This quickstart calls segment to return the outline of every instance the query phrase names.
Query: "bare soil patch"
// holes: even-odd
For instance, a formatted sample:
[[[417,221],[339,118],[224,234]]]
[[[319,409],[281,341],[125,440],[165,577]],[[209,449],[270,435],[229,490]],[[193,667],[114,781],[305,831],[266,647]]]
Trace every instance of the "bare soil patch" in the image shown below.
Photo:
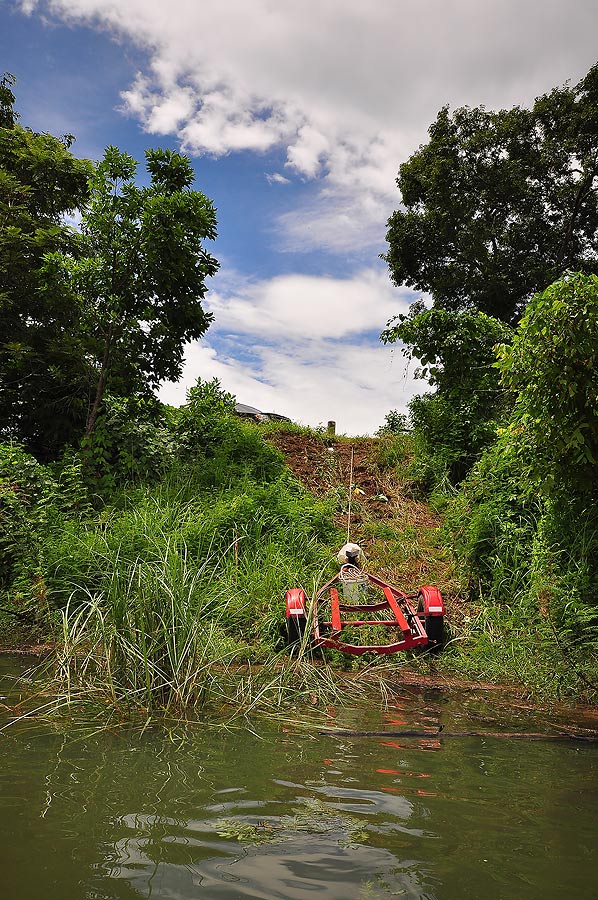
[[[425,584],[435,583],[443,593],[453,620],[461,620],[467,611],[459,592],[459,588],[452,562],[438,533],[443,520],[427,504],[408,495],[395,471],[382,469],[377,462],[378,438],[357,438],[351,441],[276,431],[267,438],[285,455],[287,464],[301,483],[317,497],[332,496],[336,499],[335,523],[345,534],[347,529],[349,484],[353,483],[350,538],[361,545],[368,560],[368,569],[377,572],[406,591],[414,590]],[[351,460],[353,455],[353,472],[351,481]]]

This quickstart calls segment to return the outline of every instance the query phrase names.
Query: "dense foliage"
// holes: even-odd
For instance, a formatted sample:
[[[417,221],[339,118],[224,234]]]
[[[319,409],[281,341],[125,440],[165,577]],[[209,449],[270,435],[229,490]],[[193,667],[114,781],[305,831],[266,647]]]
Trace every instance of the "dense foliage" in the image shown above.
[[[498,373],[494,367],[495,357],[494,346],[511,338],[511,330],[507,325],[480,312],[449,312],[438,308],[426,309],[423,303],[412,305],[408,315],[402,315],[391,321],[380,337],[384,343],[402,342],[404,354],[420,360],[422,367],[416,371],[416,376],[425,379],[436,388],[435,393],[415,397],[409,405],[411,421],[419,449],[417,464],[419,480],[431,487],[446,474],[453,483],[460,480],[478,457],[481,451],[494,440],[498,419],[505,406],[504,392],[500,386]]]
[[[214,381],[195,385],[181,411],[169,409],[161,419],[150,417],[119,400],[109,400],[94,437],[103,436],[105,480],[90,478],[88,455],[67,453],[60,461],[45,467],[18,445],[0,445],[0,605],[29,628],[63,621],[66,650],[75,648],[67,667],[73,676],[81,663],[81,651],[101,646],[102,651],[87,661],[87,674],[109,671],[113,691],[120,690],[120,702],[137,703],[142,684],[146,706],[172,703],[181,709],[201,701],[201,667],[275,654],[279,646],[284,615],[284,590],[325,567],[330,558],[329,543],[338,541],[330,503],[317,501],[286,473],[281,454],[265,441],[258,427],[231,414],[229,395]],[[198,677],[190,684],[188,664]]]
[[[503,346],[500,355],[500,366],[505,386],[517,395],[512,428],[517,428],[518,439],[526,454],[522,466],[534,481],[542,483],[547,493],[564,492],[576,496],[595,496],[598,491],[598,277],[577,274],[560,281],[534,297],[528,306],[512,344]]]
[[[531,109],[515,108],[496,112],[480,108],[442,109],[429,130],[430,140],[400,167],[398,181],[403,205],[389,220],[387,259],[393,281],[431,293],[436,306],[449,310],[475,308],[510,323],[519,317],[527,300],[570,269],[591,272],[598,271],[598,197],[598,66],[594,67],[576,87],[566,85],[538,98]]]
[[[46,254],[59,252],[74,256],[77,251],[76,231],[64,223],[64,216],[86,204],[91,163],[75,158],[70,151],[72,136],[60,138],[34,132],[20,125],[13,106],[12,79],[6,75],[0,84],[0,318],[3,324],[0,339],[0,439],[10,437],[24,442],[40,457],[51,456],[67,443],[79,440],[85,422],[89,392],[93,383],[93,369],[86,354],[86,337],[81,328],[82,309],[77,298],[64,295],[59,282],[46,267]]]
[[[106,388],[121,396],[149,393],[164,380],[177,380],[181,375],[184,343],[202,336],[212,319],[200,304],[207,290],[205,279],[216,272],[219,264],[205,249],[202,241],[216,237],[216,215],[212,204],[201,192],[190,189],[195,176],[188,158],[169,150],[146,150],[147,169],[151,179],[148,187],[138,187],[134,182],[137,164],[129,155],[109,146],[90,180],[90,199],[84,211],[78,257],[56,254],[48,261],[61,273],[65,292],[75,297],[85,313],[84,328],[89,349],[95,359],[96,371],[95,388],[86,423],[86,434],[94,430]]]
[[[574,275],[556,283],[532,299],[510,346],[503,346],[499,364],[505,388],[514,394],[510,417],[494,444],[483,454],[448,505],[447,536],[469,580],[470,597],[483,597],[486,604],[502,609],[503,627],[529,629],[542,641],[545,659],[550,659],[564,680],[571,672],[586,686],[598,687],[590,660],[598,648],[598,483],[595,459],[598,430],[595,356],[598,345],[598,277]]]
[[[47,134],[37,134],[18,124],[11,77],[5,76],[0,86],[0,312],[3,328],[0,349],[0,438],[21,441],[41,460],[55,459],[66,445],[78,446],[84,433],[89,437],[97,426],[106,391],[115,397],[148,401],[161,381],[180,378],[185,343],[202,335],[212,319],[202,306],[207,279],[219,265],[203,244],[217,235],[214,205],[201,192],[191,189],[195,175],[188,158],[169,150],[148,150],[145,158],[151,183],[143,188],[135,184],[136,163],[129,155],[110,146],[97,166],[71,155],[72,135],[59,139]],[[79,230],[65,223],[65,215],[79,211],[82,220]]]

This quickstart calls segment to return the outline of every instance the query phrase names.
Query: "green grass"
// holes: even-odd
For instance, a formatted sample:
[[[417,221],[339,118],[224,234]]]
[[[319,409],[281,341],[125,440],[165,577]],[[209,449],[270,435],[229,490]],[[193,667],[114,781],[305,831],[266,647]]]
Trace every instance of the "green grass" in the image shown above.
[[[541,697],[598,699],[598,689],[588,648],[598,647],[597,622],[580,586],[588,580],[584,573],[547,576],[558,561],[547,538],[539,546],[533,577],[525,575],[529,553],[518,524],[491,509],[485,519],[460,498],[450,533],[423,502],[410,494],[411,435],[389,435],[372,444],[369,463],[395,499],[381,519],[355,498],[352,512],[360,518],[352,536],[367,547],[370,567],[406,591],[437,583],[449,605],[450,644],[441,656],[402,654],[389,660],[346,657],[336,653],[312,656],[308,640],[288,651],[281,639],[285,590],[302,585],[310,597],[336,570],[335,553],[346,537],[333,523],[339,512],[346,511],[346,485],[339,484],[335,460],[324,460],[323,482],[330,485],[326,500],[316,500],[282,467],[280,455],[264,444],[263,435],[277,430],[317,436],[325,443],[326,435],[288,423],[227,423],[222,444],[186,464],[176,461],[158,484],[130,484],[115,491],[99,510],[73,514],[57,509],[40,523],[35,571],[30,573],[24,556],[22,584],[33,574],[36,592],[25,607],[40,636],[51,622],[58,628],[57,653],[46,664],[43,683],[49,710],[89,712],[111,722],[194,719],[227,722],[256,714],[299,718],[324,716],[325,704],[358,702],[375,685],[378,702],[384,702],[385,683],[402,665],[477,680],[518,683],[526,693]],[[456,564],[455,535],[475,536],[474,550],[485,553],[482,537],[495,552],[484,557],[490,592],[484,597],[467,583],[468,566]],[[552,584],[547,615],[539,615],[540,584]],[[588,530],[575,537],[595,547],[596,535]],[[7,631],[16,617],[7,610],[0,628]],[[358,679],[346,674],[346,669],[359,671]]]
[[[56,694],[66,703],[85,702],[109,706],[119,715],[135,717],[160,713],[173,717],[220,711],[223,716],[278,710],[307,696],[312,700],[337,694],[329,668],[322,660],[312,661],[307,647],[297,648],[293,656],[282,651],[281,630],[285,620],[284,593],[289,587],[302,586],[312,595],[316,579],[330,576],[331,546],[338,542],[328,505],[311,497],[286,476],[265,486],[248,479],[218,490],[204,487],[203,476],[188,471],[185,478],[174,477],[158,487],[141,487],[123,493],[93,521],[64,523],[46,547],[48,597],[60,614],[60,639],[56,658],[48,673]]]

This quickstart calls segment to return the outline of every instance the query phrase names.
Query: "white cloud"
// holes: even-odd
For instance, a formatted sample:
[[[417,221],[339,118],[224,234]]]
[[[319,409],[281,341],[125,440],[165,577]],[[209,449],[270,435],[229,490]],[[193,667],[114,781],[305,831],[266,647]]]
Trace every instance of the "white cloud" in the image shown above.
[[[303,342],[326,339],[341,339],[373,331],[379,333],[392,315],[405,310],[418,295],[408,290],[400,291],[391,285],[387,272],[381,269],[365,269],[346,279],[300,275],[296,274],[280,276],[265,281],[238,283],[235,289],[220,290],[217,282],[206,298],[207,306],[214,313],[218,331],[258,336],[265,341],[290,339]]]
[[[235,394],[239,400],[267,411],[278,411],[306,424],[316,425],[334,418],[340,431],[352,434],[372,433],[383,423],[386,413],[393,408],[404,410],[413,393],[423,390],[421,382],[416,386],[399,349],[393,351],[370,340],[368,333],[381,331],[389,317],[406,310],[416,295],[392,288],[384,271],[369,269],[349,279],[320,278],[294,275],[251,283],[233,276],[228,284],[209,293],[209,306],[216,316],[216,324],[208,334],[208,340],[188,347],[183,380],[176,385],[165,385],[160,396],[166,402],[176,404],[184,402],[186,391],[197,379],[219,378],[224,388]]]
[[[327,136],[318,129],[310,125],[303,125],[297,132],[295,142],[289,146],[287,166],[310,178],[315,177],[319,172],[322,160],[330,155],[330,142]]]
[[[337,424],[337,432],[351,435],[372,434],[383,424],[386,415],[392,408],[403,412],[414,393],[421,393],[426,385],[413,379],[413,366],[408,366],[399,349],[392,351],[385,347],[348,345],[330,340],[306,344],[294,349],[288,345],[264,346],[257,349],[259,361],[253,368],[229,354],[215,348],[210,340],[188,346],[184,376],[180,383],[164,385],[160,393],[161,401],[180,406],[185,400],[186,392],[200,376],[203,380],[219,377],[222,387],[235,395],[239,401],[263,410],[281,413],[300,423],[315,426],[334,420]]]
[[[327,223],[316,230],[317,240],[340,252],[354,245],[338,239],[335,224],[344,225],[349,211],[362,226],[362,242],[380,243],[384,228],[375,217],[384,209],[384,220],[397,201],[394,179],[398,165],[426,137],[426,129],[442,105],[485,104],[488,108],[524,103],[569,78],[575,81],[595,62],[598,11],[594,0],[490,0],[481,4],[478,0],[377,0],[369,5],[361,0],[206,0],[172,0],[168,3],[126,0],[21,0],[22,11],[49,10],[68,22],[106,28],[147,48],[151,63],[123,95],[125,106],[151,133],[176,134],[189,152],[220,155],[242,150],[260,153],[278,147],[286,150],[288,168],[306,179],[319,179],[327,205]],[[308,248],[314,244],[309,219],[290,216],[280,222],[289,229],[289,246]]]
[[[316,196],[304,201],[289,211],[280,214],[276,221],[276,242],[280,250],[293,252],[317,250],[323,247],[338,254],[354,253],[371,257],[388,249],[384,241],[387,221],[396,205],[396,199],[373,193],[324,189]]]

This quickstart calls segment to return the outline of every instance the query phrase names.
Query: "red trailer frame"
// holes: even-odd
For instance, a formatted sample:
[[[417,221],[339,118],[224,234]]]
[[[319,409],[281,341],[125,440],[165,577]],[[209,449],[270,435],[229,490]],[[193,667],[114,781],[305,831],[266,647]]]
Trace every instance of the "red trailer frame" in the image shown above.
[[[291,640],[301,638],[307,627],[309,617],[312,622],[313,643],[317,646],[326,647],[359,656],[365,653],[389,654],[417,647],[441,648],[443,633],[444,602],[438,588],[428,585],[409,595],[375,575],[364,572],[352,565],[344,565],[336,576],[328,582],[318,591],[311,606],[303,589],[295,588],[286,592],[286,615],[288,636]],[[385,644],[366,645],[350,643],[342,638],[342,631],[348,627],[356,628],[369,625],[379,626],[400,632],[401,638]],[[338,587],[351,582],[356,583],[360,582],[378,588],[382,598],[376,603],[349,603],[340,599]],[[387,610],[390,617],[374,619],[363,616],[369,612],[379,612]],[[321,618],[323,608],[330,611],[330,619]],[[348,619],[343,614],[349,613],[358,617]]]

